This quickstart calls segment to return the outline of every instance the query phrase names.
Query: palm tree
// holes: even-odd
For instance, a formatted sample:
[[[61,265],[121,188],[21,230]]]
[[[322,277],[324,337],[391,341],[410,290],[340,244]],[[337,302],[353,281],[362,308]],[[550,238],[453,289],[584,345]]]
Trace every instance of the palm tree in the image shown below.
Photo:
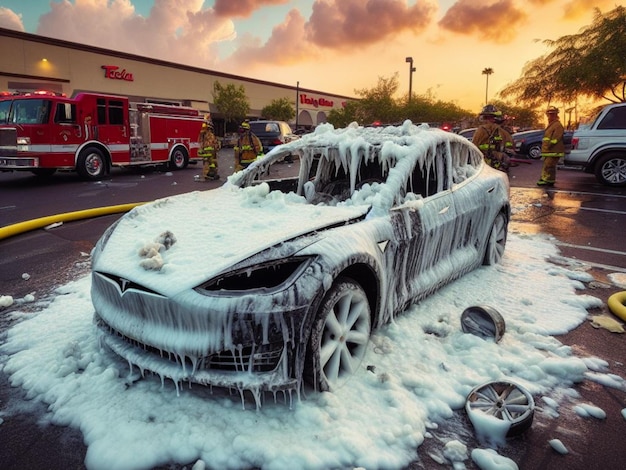
[[[485,101],[485,105],[489,104],[488,103],[488,83],[489,75],[493,74],[494,72],[494,70],[493,69],[489,67],[482,70],[482,74],[485,75],[486,75],[486,84]]]

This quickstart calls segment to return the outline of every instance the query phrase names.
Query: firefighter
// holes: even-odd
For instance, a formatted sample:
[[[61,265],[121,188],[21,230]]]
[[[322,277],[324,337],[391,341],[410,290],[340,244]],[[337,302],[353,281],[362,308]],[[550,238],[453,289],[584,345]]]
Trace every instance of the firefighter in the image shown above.
[[[214,127],[210,116],[206,115],[198,138],[199,146],[198,156],[203,157],[203,166],[202,177],[198,178],[198,181],[219,180],[217,154],[220,149],[220,143],[214,133]]]
[[[482,151],[486,163],[494,168],[507,172],[510,165],[510,156],[513,152],[513,140],[510,134],[499,125],[495,120],[502,115],[495,106],[488,104],[482,110],[479,116],[484,123],[476,130],[471,141]]]
[[[235,171],[239,171],[245,168],[259,157],[263,155],[263,147],[259,139],[250,129],[250,125],[248,121],[244,121],[239,128],[239,133],[237,142],[234,148],[235,154]]]
[[[564,133],[564,129],[559,119],[559,110],[554,106],[549,106],[546,112],[548,120],[548,124],[544,132],[544,136],[542,142],[541,156],[543,160],[543,165],[540,179],[536,182],[538,186],[555,186],[556,178],[557,165],[561,157],[565,156],[565,147],[563,137]]]

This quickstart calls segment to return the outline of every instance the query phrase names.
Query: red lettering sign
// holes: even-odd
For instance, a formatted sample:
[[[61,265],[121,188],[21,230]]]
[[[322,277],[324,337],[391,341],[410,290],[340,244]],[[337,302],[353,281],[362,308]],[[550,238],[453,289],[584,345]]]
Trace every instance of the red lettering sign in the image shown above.
[[[310,105],[316,107],[316,108],[320,106],[325,107],[333,107],[333,101],[327,100],[323,98],[316,99],[316,98],[309,97],[305,94],[300,94],[300,103],[303,104]]]
[[[133,74],[126,71],[126,69],[119,70],[119,66],[109,65],[102,65],[101,68],[105,70],[105,78],[113,79],[117,80],[134,81]]]

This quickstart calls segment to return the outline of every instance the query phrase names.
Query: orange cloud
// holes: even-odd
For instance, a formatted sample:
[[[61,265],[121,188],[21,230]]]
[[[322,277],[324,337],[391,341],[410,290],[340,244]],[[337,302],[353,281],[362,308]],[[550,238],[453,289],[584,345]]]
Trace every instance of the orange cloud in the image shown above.
[[[405,0],[370,0],[365,2],[361,0],[316,0],[313,6],[312,16],[306,26],[308,39],[313,43],[321,47],[332,49],[343,49],[359,46],[372,44],[406,31],[418,32],[425,29],[430,22],[435,10],[435,6],[427,2],[419,2],[412,6],[408,6]]]
[[[131,3],[126,1],[104,2],[91,1],[51,3],[51,11],[40,18],[37,34],[118,50],[179,63],[206,67],[215,65],[217,60],[216,43],[235,38],[234,24],[227,18],[218,18],[213,9],[202,9],[203,0],[156,0],[147,17],[138,15]]]
[[[563,17],[568,20],[576,20],[586,15],[591,10],[596,8],[601,10],[604,14],[617,6],[615,0],[595,0],[594,2],[590,2],[587,0],[571,0],[565,4]]]
[[[515,6],[513,0],[499,0],[486,4],[472,0],[458,0],[446,13],[439,23],[442,28],[455,33],[476,36],[482,39],[499,43],[510,42],[516,35],[516,28],[521,24],[525,23],[528,15]]]
[[[13,30],[21,31],[25,31],[22,21],[21,16],[15,13],[11,10],[4,7],[0,7],[0,27]]]
[[[262,7],[266,6],[286,4],[290,0],[216,0],[213,8],[216,14],[219,16],[231,18],[232,17],[240,17],[247,18],[256,10]]]
[[[284,22],[273,28],[271,38],[262,46],[259,40],[248,36],[242,38],[235,54],[227,61],[232,64],[245,64],[249,66],[257,64],[268,64],[286,65],[294,63],[305,57],[309,59],[316,53],[316,49],[309,44],[304,37],[305,19],[297,9],[293,9],[288,13]]]

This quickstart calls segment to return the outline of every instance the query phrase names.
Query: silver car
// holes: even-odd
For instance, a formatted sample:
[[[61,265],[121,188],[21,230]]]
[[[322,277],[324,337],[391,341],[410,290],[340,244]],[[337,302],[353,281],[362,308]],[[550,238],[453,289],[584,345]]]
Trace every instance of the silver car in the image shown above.
[[[231,176],[222,188],[170,197],[134,209],[106,231],[93,250],[91,293],[102,341],[132,366],[173,380],[177,385],[187,382],[249,390],[258,398],[261,391],[301,390],[306,382],[319,390],[332,390],[342,385],[360,365],[372,331],[387,322],[417,300],[483,264],[494,264],[502,258],[510,214],[508,176],[485,165],[480,151],[462,136],[406,122],[402,125],[368,129],[355,124],[341,130],[325,124],[299,140],[280,146],[242,171]],[[290,154],[298,157],[293,165],[274,165]]]

